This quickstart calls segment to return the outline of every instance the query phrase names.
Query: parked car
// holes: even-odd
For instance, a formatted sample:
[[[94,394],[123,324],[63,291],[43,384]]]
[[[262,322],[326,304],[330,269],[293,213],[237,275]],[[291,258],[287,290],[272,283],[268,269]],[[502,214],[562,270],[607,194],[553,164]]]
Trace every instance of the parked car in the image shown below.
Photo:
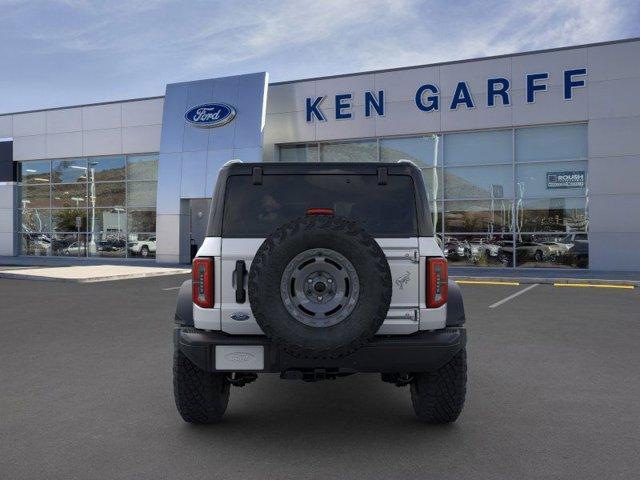
[[[516,260],[517,264],[528,261],[533,261],[539,263],[551,258],[551,249],[549,246],[539,242],[516,242]],[[498,257],[501,262],[506,265],[512,265],[513,259],[513,247],[511,242],[504,242],[500,248],[500,252]]]
[[[138,240],[129,242],[128,247],[129,252],[133,255],[138,255],[144,258],[149,257],[151,253],[155,254],[156,250],[156,237],[154,236],[143,240]]]
[[[84,242],[74,242],[62,249],[62,253],[66,256],[84,256],[86,251],[86,246]]]
[[[500,246],[487,240],[483,238],[476,238],[468,242],[465,250],[466,256],[476,258],[482,254],[486,255],[488,257],[497,257],[500,250]]]
[[[127,244],[122,240],[106,240],[104,241],[96,242],[96,247],[97,251],[102,252],[113,252],[123,250]]]
[[[443,249],[442,249],[445,257],[454,260],[460,259],[465,257],[465,245],[457,239],[453,238],[445,238],[445,243]]]
[[[549,248],[551,257],[559,257],[564,255],[568,253],[571,247],[570,245],[565,243],[553,241],[544,241],[540,244],[546,245]]]
[[[175,316],[173,383],[176,406],[184,421],[203,424],[219,423],[227,408],[231,387],[241,387],[269,373],[286,380],[316,381],[343,377],[360,372],[380,373],[382,381],[410,389],[411,401],[417,417],[423,422],[438,424],[455,422],[463,407],[466,389],[466,333],[462,297],[457,284],[448,280],[447,261],[435,239],[421,170],[408,163],[337,163],[333,164],[233,163],[221,169],[213,196],[222,202],[211,210],[206,237],[193,262],[192,278],[181,285]],[[408,206],[402,213],[389,207],[400,204]],[[354,207],[339,213],[344,204]],[[398,249],[410,253],[398,256]]]

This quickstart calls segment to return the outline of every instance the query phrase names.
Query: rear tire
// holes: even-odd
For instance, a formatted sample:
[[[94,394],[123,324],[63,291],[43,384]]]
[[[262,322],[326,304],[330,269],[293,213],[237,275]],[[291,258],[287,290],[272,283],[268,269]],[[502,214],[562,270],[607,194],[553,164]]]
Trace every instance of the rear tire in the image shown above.
[[[196,424],[210,424],[219,422],[222,418],[228,405],[230,386],[225,374],[207,372],[199,368],[177,349],[174,352],[173,382],[175,402],[178,410],[184,421]]]
[[[415,413],[420,421],[430,424],[442,424],[454,422],[460,414],[465,402],[467,374],[466,349],[462,349],[459,353],[454,356],[450,361],[435,372],[421,373],[414,374],[414,379],[411,383],[411,399]]]

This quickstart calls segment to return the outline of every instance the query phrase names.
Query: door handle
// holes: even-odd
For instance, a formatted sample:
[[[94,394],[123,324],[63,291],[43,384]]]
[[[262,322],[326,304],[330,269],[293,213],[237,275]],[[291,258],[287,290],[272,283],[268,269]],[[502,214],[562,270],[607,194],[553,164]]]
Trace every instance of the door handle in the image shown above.
[[[236,303],[241,303],[241,304],[246,302],[246,292],[244,286],[244,280],[246,272],[247,272],[245,264],[243,260],[236,261],[235,275],[235,289]]]

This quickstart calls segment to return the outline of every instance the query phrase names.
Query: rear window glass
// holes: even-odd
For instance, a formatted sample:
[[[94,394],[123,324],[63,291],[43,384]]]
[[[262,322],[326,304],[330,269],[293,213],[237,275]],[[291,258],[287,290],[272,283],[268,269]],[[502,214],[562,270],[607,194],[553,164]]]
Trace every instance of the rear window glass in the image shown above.
[[[332,208],[337,216],[342,216],[356,221],[374,237],[402,237],[417,236],[417,224],[413,182],[410,176],[389,175],[387,184],[378,186],[377,175],[337,175],[315,174],[311,175],[265,175],[261,185],[253,185],[251,176],[242,175],[230,176],[227,183],[223,223],[223,235],[230,237],[264,237],[286,222],[305,215],[308,208]]]

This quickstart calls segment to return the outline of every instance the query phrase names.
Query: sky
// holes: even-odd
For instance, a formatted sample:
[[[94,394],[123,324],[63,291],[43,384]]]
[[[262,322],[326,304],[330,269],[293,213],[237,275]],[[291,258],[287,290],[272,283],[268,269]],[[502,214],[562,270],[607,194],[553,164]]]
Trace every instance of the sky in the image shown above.
[[[127,1],[49,0],[40,1],[0,0],[0,113],[163,95],[167,83],[262,71],[268,71],[272,82],[430,63],[621,39],[640,36],[640,0],[490,1],[420,0],[275,0],[271,1],[237,0],[213,1],[131,0]]]

